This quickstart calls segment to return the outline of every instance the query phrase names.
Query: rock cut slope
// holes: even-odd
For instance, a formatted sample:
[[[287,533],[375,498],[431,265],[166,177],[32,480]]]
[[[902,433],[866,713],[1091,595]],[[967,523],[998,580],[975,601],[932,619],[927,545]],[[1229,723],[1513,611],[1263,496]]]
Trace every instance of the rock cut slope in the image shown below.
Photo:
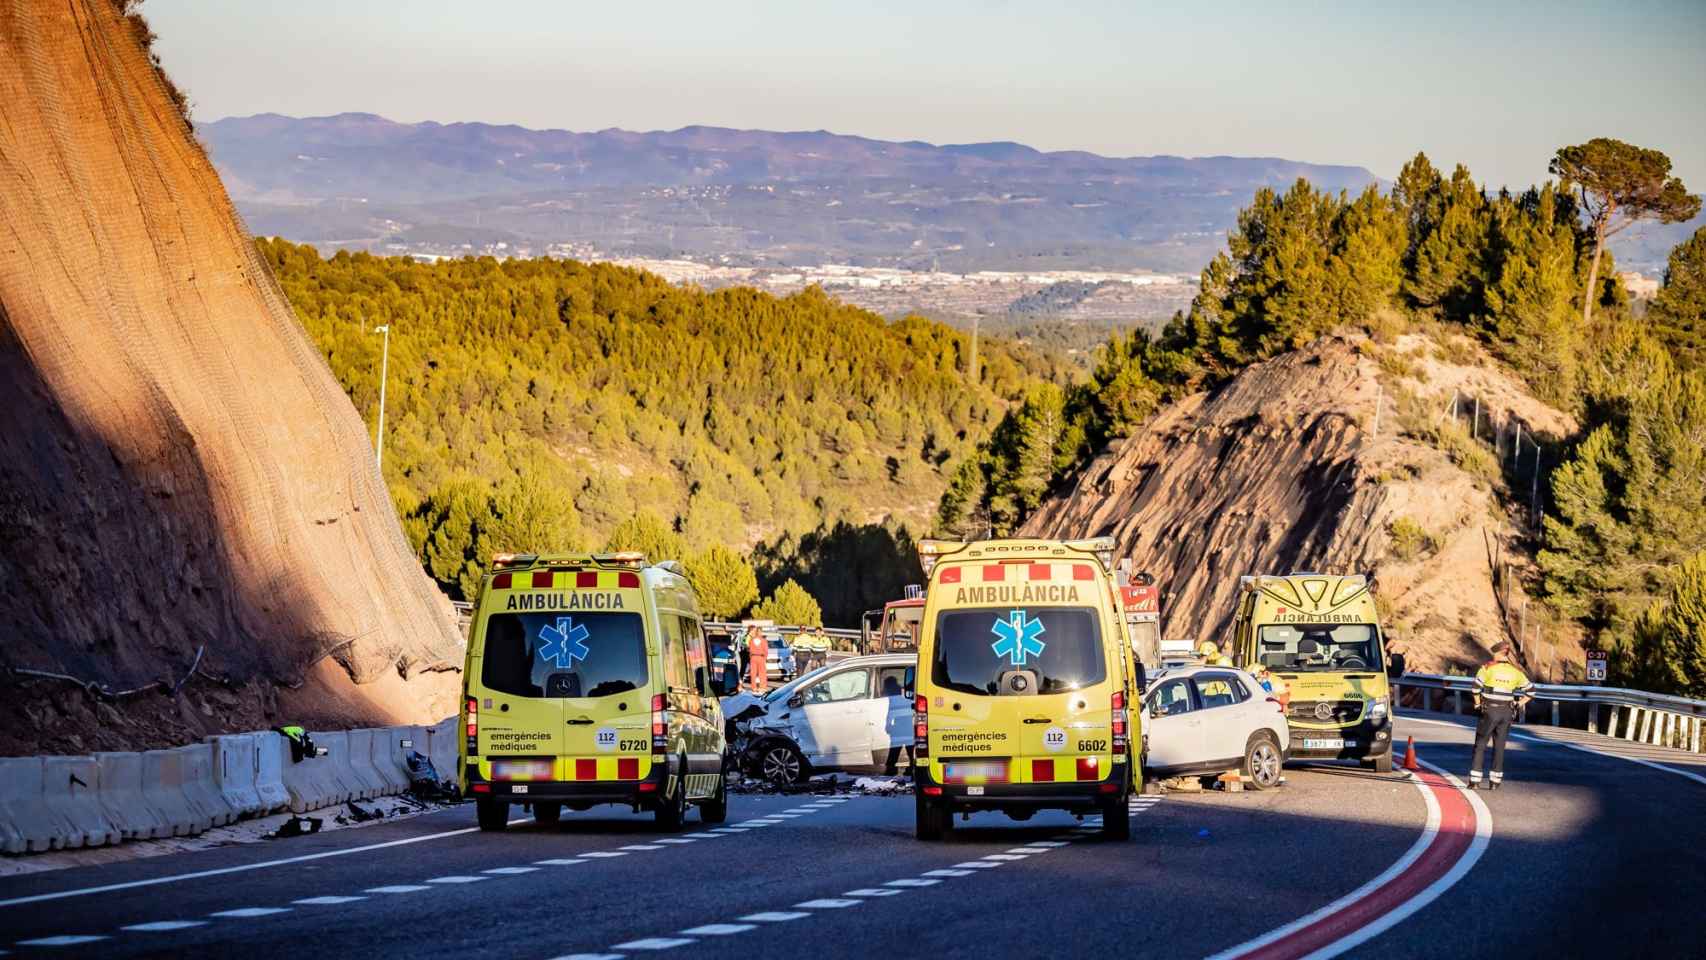
[[[1173,639],[1222,640],[1229,634],[1240,575],[1300,571],[1371,574],[1389,627],[1409,649],[1411,669],[1458,671],[1483,659],[1490,643],[1508,636],[1492,569],[1494,556],[1516,563],[1507,603],[1521,603],[1517,583],[1531,563],[1522,550],[1521,510],[1509,510],[1510,484],[1527,481],[1526,460],[1508,477],[1502,468],[1519,422],[1526,435],[1559,438],[1575,430],[1570,418],[1534,400],[1516,379],[1494,368],[1483,352],[1459,335],[1448,339],[1450,350],[1419,334],[1405,335],[1393,347],[1381,347],[1360,335],[1330,338],[1247,369],[1216,392],[1193,395],[1164,409],[1142,429],[1089,464],[1071,488],[1050,499],[1025,523],[1024,534],[1046,536],[1114,536],[1139,569],[1152,571],[1165,591],[1163,635]],[[1531,666],[1573,660],[1550,645],[1574,646],[1573,637],[1547,635],[1545,651],[1524,651]],[[1475,397],[1481,400],[1479,443],[1451,426],[1451,396],[1466,427]]]
[[[410,556],[373,460],[364,427],[285,303],[144,46],[147,28],[111,0],[9,0],[0,6],[0,452],[0,592],[9,615],[0,636],[0,686],[10,710],[0,751],[19,752],[165,741],[266,719],[275,685],[318,684],[330,656],[357,683],[330,699],[297,696],[295,709],[325,715],[437,719],[446,705],[383,701],[360,692],[459,657],[454,618]],[[17,673],[18,668],[64,674],[117,691],[164,683],[182,689],[93,705],[72,685]],[[147,728],[121,733],[125,710],[153,698]]]

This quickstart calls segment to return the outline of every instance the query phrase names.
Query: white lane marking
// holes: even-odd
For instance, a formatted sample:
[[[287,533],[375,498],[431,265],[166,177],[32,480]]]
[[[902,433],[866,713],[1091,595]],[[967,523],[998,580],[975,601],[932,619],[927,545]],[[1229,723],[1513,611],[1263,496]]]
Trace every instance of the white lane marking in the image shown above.
[[[801,902],[794,905],[795,909],[837,909],[855,906],[863,901],[852,898],[823,898]]]
[[[1001,854],[992,854],[981,858],[987,861],[1009,862],[1027,859],[1027,856],[1022,855],[1007,853]]]
[[[581,854],[582,857],[591,858],[599,858],[601,859],[618,857],[628,855],[624,852],[618,851],[596,851]]]
[[[367,898],[360,896],[347,896],[327,895],[295,900],[291,902],[298,905],[336,905],[363,900]]]
[[[1706,785],[1706,776],[1641,758],[1628,756],[1575,743],[1534,736],[1513,729],[1509,736],[1525,741],[1566,748],[1597,756],[1621,760],[1679,776]],[[1473,732],[1475,728],[1467,724],[1429,718],[1403,716],[1405,722],[1429,723],[1454,727],[1461,730]]]
[[[613,945],[612,950],[663,950],[678,947],[696,942],[690,938],[675,938],[653,937]]]
[[[966,861],[952,865],[956,868],[983,869],[989,869],[1001,866],[1000,862],[980,861]]]
[[[798,807],[787,809],[781,814],[771,816],[790,815],[802,815],[811,813],[820,808],[808,807]]]
[[[623,955],[619,954],[590,954],[579,953],[575,954],[563,955],[552,959],[555,960],[623,960]]]
[[[861,888],[855,890],[847,891],[844,895],[850,897],[883,897],[899,895],[903,892],[899,889],[887,888]]]
[[[224,875],[394,847],[477,832],[479,827],[469,827],[445,832],[387,842],[236,866],[113,884],[0,900],[0,908],[44,901]]]
[[[755,826],[765,826],[773,824],[778,821],[767,819],[754,819],[742,822],[736,825],[743,828],[749,828]]]
[[[477,882],[489,879],[490,878],[482,876],[453,875],[426,880],[430,884],[464,884]]]
[[[935,869],[925,872],[920,876],[929,877],[939,877],[950,878],[968,876],[975,871],[967,869],[956,869],[944,868],[942,869]]]
[[[807,917],[811,914],[804,912],[764,911],[743,916],[738,918],[739,920],[760,923],[784,922]]]
[[[723,834],[715,832],[697,832],[684,835],[688,838],[701,839],[712,839],[717,838]]]
[[[655,843],[662,844],[676,845],[689,844],[696,841],[692,838],[683,837],[681,838],[660,838]]]
[[[1041,854],[1039,853],[1049,852],[1049,848],[1039,848],[1026,846],[1026,847],[1011,848],[1005,852],[1011,854],[1024,855]]]
[[[425,885],[417,885],[403,884],[401,885],[391,885],[365,889],[363,893],[376,894],[404,894],[432,889]]]
[[[714,829],[710,832],[715,834],[726,835],[748,832],[748,828],[740,827],[724,827]]]
[[[291,908],[277,907],[254,907],[250,908],[241,908],[217,912],[208,915],[211,917],[238,919],[255,918],[289,912]]]
[[[538,861],[534,861],[536,865],[545,866],[566,866],[586,863],[585,859],[579,858],[556,858]]]
[[[1068,845],[1068,841],[1052,840],[1046,841],[1033,841],[1025,846],[1032,848],[1056,848],[1063,847]]]
[[[719,936],[736,934],[756,929],[756,924],[736,924],[714,923],[700,926],[681,931],[683,935],[704,936]]]
[[[537,866],[510,866],[504,867],[490,868],[482,871],[483,874],[498,875],[519,875],[538,871]]]
[[[16,946],[27,946],[50,947],[71,946],[95,942],[107,939],[104,935],[61,935],[51,937],[41,938],[17,942]]]
[[[1392,927],[1433,901],[1474,866],[1490,841],[1492,822],[1490,813],[1476,792],[1466,790],[1461,780],[1430,762],[1419,762],[1443,777],[1463,794],[1476,813],[1476,835],[1453,868],[1424,889],[1364,926],[1306,956],[1303,960],[1325,960],[1343,953]],[[1233,957],[1251,952],[1342,910],[1402,875],[1430,846],[1438,832],[1441,820],[1441,811],[1431,788],[1419,778],[1411,776],[1410,781],[1422,794],[1428,812],[1423,831],[1405,854],[1379,875],[1350,893],[1295,921],[1261,936],[1211,956],[1208,960]]]
[[[206,925],[208,921],[200,920],[177,920],[175,921],[161,921],[137,924],[121,927],[123,931],[140,932],[164,932],[196,927]]]
[[[887,882],[885,885],[893,887],[922,887],[940,884],[942,880],[930,878],[904,878]]]
[[[803,814],[795,813],[778,813],[770,815],[770,819],[774,820],[793,819],[803,816]]]
[[[633,844],[620,847],[621,850],[630,851],[654,851],[667,848],[653,844]]]

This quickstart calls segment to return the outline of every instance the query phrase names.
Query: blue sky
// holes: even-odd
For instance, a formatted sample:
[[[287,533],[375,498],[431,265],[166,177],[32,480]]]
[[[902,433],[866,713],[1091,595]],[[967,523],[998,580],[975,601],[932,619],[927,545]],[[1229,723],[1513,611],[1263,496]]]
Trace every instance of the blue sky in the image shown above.
[[[289,3],[149,0],[144,5],[166,68],[192,98],[198,121],[270,111],[300,116],[364,110],[400,120],[472,120],[574,129],[670,129],[691,124],[786,130],[811,129],[940,143],[1011,139],[1044,149],[1082,149],[1110,155],[1252,155],[1361,165],[1388,179],[1419,148],[1444,168],[1461,161],[1489,184],[1527,185],[1543,177],[1554,148],[1604,134],[1665,150],[1694,193],[1706,188],[1706,2],[1555,2],[1328,3],[972,2],[667,2],[555,0],[293,0]]]

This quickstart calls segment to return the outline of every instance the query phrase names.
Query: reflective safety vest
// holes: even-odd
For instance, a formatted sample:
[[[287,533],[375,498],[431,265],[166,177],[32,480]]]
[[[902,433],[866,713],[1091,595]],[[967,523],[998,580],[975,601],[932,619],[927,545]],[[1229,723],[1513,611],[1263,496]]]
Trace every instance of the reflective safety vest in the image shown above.
[[[1535,687],[1524,672],[1513,663],[1493,661],[1482,666],[1475,676],[1474,692],[1483,702],[1495,704],[1511,704],[1517,699],[1531,696]]]

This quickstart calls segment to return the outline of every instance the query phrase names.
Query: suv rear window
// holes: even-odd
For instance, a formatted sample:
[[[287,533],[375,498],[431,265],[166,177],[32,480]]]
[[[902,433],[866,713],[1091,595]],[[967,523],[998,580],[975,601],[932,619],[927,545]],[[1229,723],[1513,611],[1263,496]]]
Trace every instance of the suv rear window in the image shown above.
[[[938,686],[970,694],[989,695],[1018,695],[1031,692],[1056,694],[1100,683],[1107,674],[1096,612],[1088,608],[1043,608],[981,608],[944,611],[937,617],[931,679]],[[1014,689],[1014,676],[1024,676],[1025,690]]]
[[[638,613],[587,612],[570,614],[548,613],[494,614],[487,622],[481,669],[481,683],[491,690],[515,696],[539,698],[602,697],[638,689],[647,684],[647,666],[642,619]]]

